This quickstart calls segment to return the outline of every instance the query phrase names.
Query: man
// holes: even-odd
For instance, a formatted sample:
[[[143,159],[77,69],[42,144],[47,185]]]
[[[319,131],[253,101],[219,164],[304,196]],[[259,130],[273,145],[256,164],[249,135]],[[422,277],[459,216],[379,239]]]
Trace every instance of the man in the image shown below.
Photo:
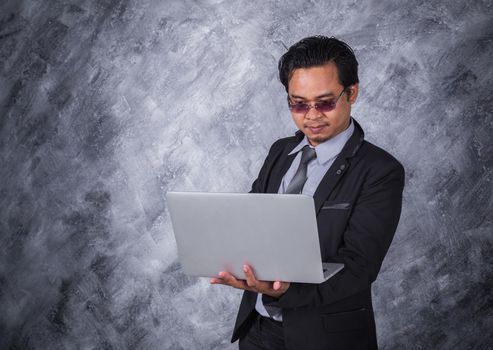
[[[294,283],[279,281],[257,281],[250,266],[244,265],[245,279],[237,279],[227,272],[220,272],[218,278],[211,279],[211,283],[227,285],[245,290],[231,341],[240,340],[239,349],[377,349],[377,341],[371,295],[371,284],[375,280],[395,232],[400,215],[404,182],[404,170],[400,163],[388,153],[364,140],[364,134],[359,124],[351,116],[351,107],[356,101],[359,89],[356,59],[352,50],[347,44],[334,38],[318,36],[306,38],[295,44],[279,60],[279,76],[288,94],[287,98],[292,117],[299,131],[294,136],[278,140],[272,146],[251,191],[255,193],[301,193],[313,196],[316,208],[318,229],[323,261],[344,263],[344,269],[328,280],[320,284]]]

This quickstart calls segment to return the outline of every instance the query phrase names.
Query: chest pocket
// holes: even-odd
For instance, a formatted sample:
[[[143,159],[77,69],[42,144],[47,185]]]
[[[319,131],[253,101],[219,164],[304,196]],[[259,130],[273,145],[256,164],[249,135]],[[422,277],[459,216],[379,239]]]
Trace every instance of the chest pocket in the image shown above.
[[[334,209],[343,210],[350,209],[351,205],[351,204],[347,202],[331,201],[325,201],[321,209],[323,210]]]
[[[346,228],[350,215],[352,206],[349,202],[342,200],[332,201],[334,200],[324,202],[317,216],[317,223],[321,247],[322,259],[324,261],[328,261],[332,257],[337,256],[337,251],[343,242],[343,234]]]

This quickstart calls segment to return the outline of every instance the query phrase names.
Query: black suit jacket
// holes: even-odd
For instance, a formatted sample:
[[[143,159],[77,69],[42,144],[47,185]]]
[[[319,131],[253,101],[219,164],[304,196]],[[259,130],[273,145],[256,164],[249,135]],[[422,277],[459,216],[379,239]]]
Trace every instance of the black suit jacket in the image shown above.
[[[263,303],[282,308],[284,333],[287,349],[377,349],[377,343],[371,295],[371,284],[376,278],[395,232],[400,216],[404,183],[404,170],[401,164],[387,152],[364,140],[364,132],[354,119],[355,131],[321,181],[314,196],[322,258],[323,262],[344,262],[344,269],[328,280],[320,284],[292,283],[286,293],[278,299],[263,295]],[[272,146],[256,180],[252,186],[252,193],[277,193],[283,177],[296,155],[287,155],[305,136],[299,131],[295,136],[278,140]],[[232,342],[243,336],[253,320],[257,293],[244,291],[232,338]]]

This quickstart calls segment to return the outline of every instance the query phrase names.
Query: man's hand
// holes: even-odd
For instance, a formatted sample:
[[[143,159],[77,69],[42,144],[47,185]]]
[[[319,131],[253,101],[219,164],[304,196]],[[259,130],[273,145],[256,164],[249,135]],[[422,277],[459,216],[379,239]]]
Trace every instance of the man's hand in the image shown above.
[[[243,269],[246,278],[245,280],[237,279],[229,273],[223,271],[219,273],[219,277],[209,279],[211,284],[221,284],[230,286],[239,289],[251,291],[268,295],[273,297],[278,298],[284,294],[290,286],[290,282],[273,281],[258,281],[255,276],[250,266],[244,264]]]

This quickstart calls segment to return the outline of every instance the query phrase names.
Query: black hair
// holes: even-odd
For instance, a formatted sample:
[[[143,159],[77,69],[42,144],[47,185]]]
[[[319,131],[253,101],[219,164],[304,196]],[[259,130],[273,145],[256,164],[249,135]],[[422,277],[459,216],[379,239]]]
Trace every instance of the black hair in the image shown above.
[[[303,39],[291,46],[285,54],[280,59],[278,65],[280,81],[288,92],[288,82],[294,70],[300,68],[306,68],[320,66],[332,61],[335,63],[337,70],[340,84],[345,88],[350,86],[359,82],[358,75],[358,63],[351,47],[344,42],[333,37],[319,36],[311,36]]]

